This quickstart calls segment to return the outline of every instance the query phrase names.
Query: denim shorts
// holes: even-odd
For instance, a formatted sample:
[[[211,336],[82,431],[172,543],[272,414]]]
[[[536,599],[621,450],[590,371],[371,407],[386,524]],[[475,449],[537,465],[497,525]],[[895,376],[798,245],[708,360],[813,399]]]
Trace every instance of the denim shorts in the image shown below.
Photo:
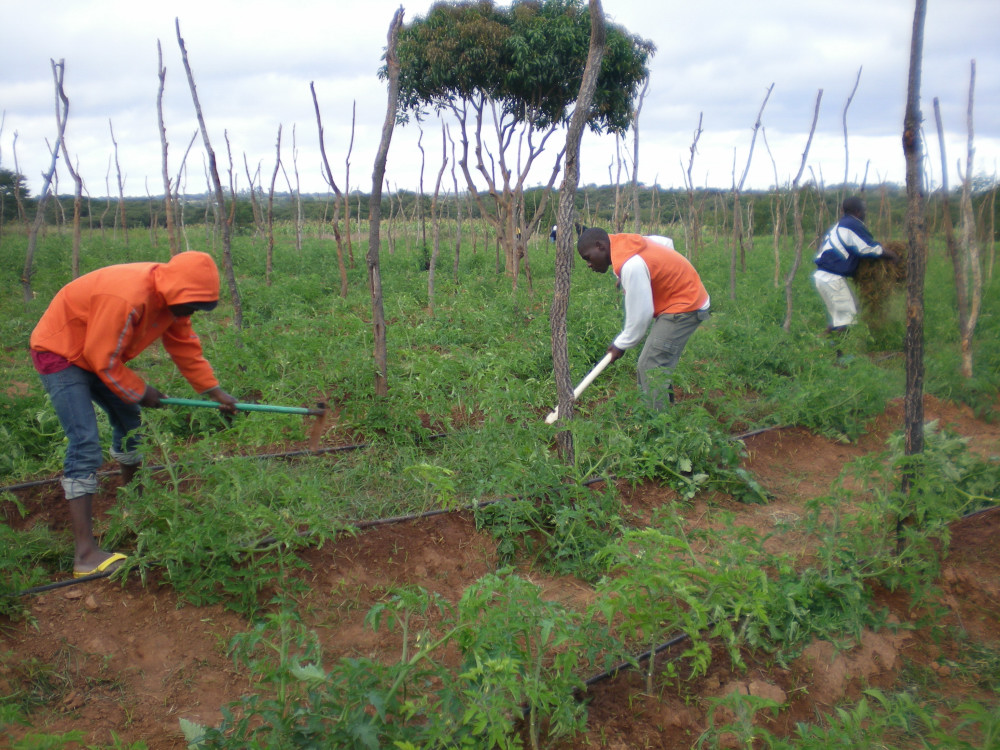
[[[141,411],[138,405],[121,399],[94,373],[72,365],[56,373],[39,375],[68,440],[64,463],[63,487],[67,500],[96,492],[97,486],[96,472],[103,462],[100,435],[94,403],[107,413],[112,430],[111,456],[124,465],[137,464],[142,460],[138,451],[139,439],[137,432],[141,422]]]

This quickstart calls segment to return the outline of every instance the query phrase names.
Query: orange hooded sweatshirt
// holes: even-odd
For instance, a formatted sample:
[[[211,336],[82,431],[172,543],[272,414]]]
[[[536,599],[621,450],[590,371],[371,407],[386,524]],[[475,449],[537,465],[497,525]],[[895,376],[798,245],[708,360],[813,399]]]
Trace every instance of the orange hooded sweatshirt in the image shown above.
[[[220,286],[218,268],[209,254],[190,251],[178,254],[166,263],[134,263],[109,266],[84,275],[66,285],[56,294],[31,335],[30,348],[37,352],[50,352],[61,356],[74,365],[94,373],[126,402],[137,403],[146,390],[145,380],[124,365],[159,339],[181,373],[199,394],[219,385],[211,367],[203,355],[201,343],[191,326],[190,317],[175,317],[168,306],[218,300]]]
[[[674,250],[652,242],[638,234],[609,234],[611,262],[615,274],[620,278],[622,266],[634,255],[639,255],[649,268],[653,299],[653,315],[658,316],[665,313],[680,313],[696,311],[702,308],[708,300],[708,293],[691,263],[682,255]]]

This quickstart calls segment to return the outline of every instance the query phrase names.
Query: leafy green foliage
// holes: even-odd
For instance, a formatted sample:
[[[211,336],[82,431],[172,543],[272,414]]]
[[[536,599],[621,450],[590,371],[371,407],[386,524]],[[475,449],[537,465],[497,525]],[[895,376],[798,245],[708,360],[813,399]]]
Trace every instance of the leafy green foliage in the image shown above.
[[[572,695],[583,683],[576,674],[585,657],[597,649],[584,618],[558,605],[542,600],[538,587],[504,570],[468,588],[456,608],[423,589],[399,589],[369,611],[366,622],[376,632],[397,633],[401,644],[398,659],[344,658],[327,671],[317,639],[304,628],[297,615],[286,607],[265,616],[249,631],[233,639],[234,658],[251,669],[266,689],[223,711],[223,724],[214,728],[185,725],[185,736],[198,748],[342,747],[379,748],[511,748],[520,746],[516,732],[524,703],[527,707],[532,745],[538,747],[541,717],[548,718],[548,736],[554,738],[580,729],[586,712]],[[449,644],[459,647],[463,663],[455,670],[446,669],[440,655]]]
[[[4,420],[0,425],[0,475],[13,478],[30,476],[31,472],[39,470],[39,464],[55,469],[57,465],[52,450],[52,443],[63,439],[63,433],[55,414],[39,394],[28,397],[15,398],[0,391],[0,411],[4,416]],[[42,391],[39,383],[38,390]]]
[[[550,716],[556,732],[571,732],[581,716],[571,697],[597,643],[616,656],[626,649],[612,635],[646,643],[646,631],[674,634],[665,620],[610,630],[626,620],[625,597],[608,591],[605,625],[547,601],[525,581],[487,579],[468,601],[489,601],[488,611],[440,609],[431,595],[398,595],[376,608],[369,624],[390,639],[405,630],[409,658],[324,662],[313,635],[295,617],[292,601],[269,602],[276,589],[296,593],[299,550],[349,531],[355,521],[507,499],[478,509],[477,522],[495,535],[501,558],[592,581],[642,576],[624,565],[636,547],[621,546],[628,525],[612,483],[600,491],[578,486],[595,475],[668,484],[687,502],[698,498],[712,508],[714,491],[743,500],[764,501],[764,493],[741,467],[743,447],[730,433],[787,422],[850,441],[902,389],[901,359],[870,357],[873,347],[892,348],[862,327],[841,344],[850,361],[837,361],[836,348],[820,336],[822,311],[807,281],[796,284],[794,329],[781,332],[782,297],[770,294],[767,254],[748,254],[748,271],[737,278],[738,304],[725,299],[729,255],[709,241],[696,262],[713,295],[715,314],[693,337],[674,377],[680,402],[664,413],[646,411],[634,383],[633,352],[603,374],[577,403],[575,465],[560,463],[543,417],[553,402],[547,302],[552,282],[551,258],[529,244],[534,290],[510,293],[489,252],[464,247],[458,282],[441,274],[434,319],[423,310],[426,282],[414,249],[381,256],[390,345],[389,397],[371,397],[370,310],[364,266],[349,270],[349,296],[341,300],[328,275],[332,246],[307,236],[299,253],[290,251],[293,228],[280,226],[272,286],[265,285],[260,248],[249,232],[236,237],[234,248],[248,328],[232,330],[225,307],[194,322],[223,386],[244,400],[297,406],[328,400],[340,409],[328,443],[368,443],[363,450],[283,461],[258,461],[242,455],[301,447],[306,432],[298,418],[246,413],[228,421],[210,410],[164,410],[146,413],[146,460],[164,468],[143,473],[145,492],[120,491],[101,541],[133,553],[126,568],[168,582],[189,603],[219,602],[266,624],[239,662],[259,680],[260,693],[227,713],[226,730],[187,728],[228,747],[310,746],[329,734],[345,746],[397,742],[399,747],[517,747],[530,691],[539,727]],[[783,662],[809,638],[848,639],[884,621],[870,606],[869,581],[926,593],[938,568],[950,519],[998,501],[997,461],[978,458],[955,436],[930,431],[923,457],[903,459],[899,446],[855,465],[829,498],[818,501],[796,531],[809,536],[816,557],[809,565],[760,553],[760,541],[734,532],[700,536],[673,523],[649,553],[671,575],[662,592],[679,628],[709,627],[690,645],[686,670],[705,669],[705,636],[720,637],[737,667],[740,647],[767,649]],[[4,299],[0,325],[12,387],[0,394],[0,474],[10,482],[57,473],[64,439],[24,352],[33,323],[69,274],[68,241],[55,229],[40,239],[34,301],[24,305],[17,289],[23,238],[9,232],[0,247]],[[1000,359],[995,319],[984,315],[977,338],[977,378],[963,385],[954,374],[947,266],[933,255],[929,260],[927,390],[985,408],[996,392]],[[571,369],[576,378],[592,367],[620,326],[619,295],[607,279],[577,267],[569,316]],[[64,534],[0,525],[0,567],[9,572],[3,594],[36,585],[67,569],[70,541]],[[94,234],[83,270],[114,262],[163,259],[164,250],[134,236],[129,245]],[[173,395],[191,395],[168,357],[153,347],[134,363],[149,380]],[[502,649],[475,642],[455,665],[456,644],[475,627],[487,630],[525,627]],[[990,707],[969,705],[961,742],[993,741]],[[865,728],[866,713],[833,730],[831,743]],[[24,615],[20,601],[0,595],[3,614]],[[193,247],[211,250],[211,233],[190,232]],[[2,496],[8,519],[19,515],[17,494]],[[904,471],[913,479],[907,497],[896,490]],[[870,697],[867,711],[895,711]],[[9,704],[0,716],[22,715]],[[908,519],[897,538],[896,518]]]
[[[456,107],[483,100],[496,103],[506,116],[533,129],[546,129],[566,118],[566,110],[576,98],[589,48],[590,21],[586,6],[578,0],[545,0],[541,2],[520,2],[501,8],[487,2],[438,3],[424,17],[413,20],[400,34],[398,53],[400,64],[400,112],[421,115],[425,107]],[[647,73],[647,61],[655,50],[654,45],[611,23],[607,29],[607,44],[590,122],[594,131],[624,132],[630,126],[631,106]]]
[[[723,433],[707,410],[698,406],[680,406],[663,411],[638,410],[639,421],[634,436],[620,437],[616,447],[621,455],[621,474],[636,481],[649,479],[660,480],[672,487],[686,500],[700,492],[713,490],[725,492],[746,502],[766,502],[767,496],[763,488],[739,465],[743,454],[743,445]]]
[[[0,578],[0,615],[15,618],[23,617],[27,612],[24,600],[18,598],[17,593],[46,582],[48,576],[44,563],[52,563],[59,560],[63,554],[51,533],[44,527],[38,525],[22,531],[15,531],[6,524],[0,524],[0,569],[5,572]],[[17,507],[16,497],[6,501]]]
[[[506,705],[528,704],[529,732],[533,747],[538,748],[541,718],[548,718],[548,737],[555,738],[580,731],[586,719],[585,707],[574,699],[574,692],[585,687],[578,671],[596,655],[599,644],[589,620],[559,604],[543,599],[539,587],[506,570],[482,578],[466,590],[457,607],[466,627],[459,632],[457,640],[469,670],[465,673],[476,682],[476,690]]]
[[[946,553],[949,537],[948,524],[968,512],[997,503],[1000,498],[1000,467],[969,452],[963,439],[937,431],[934,424],[925,425],[925,449],[921,455],[904,456],[901,436],[895,435],[886,454],[868,456],[851,463],[846,473],[861,480],[861,492],[847,490],[844,485],[839,486],[832,497],[815,504],[806,523],[817,529],[820,541],[818,550],[826,570],[837,576],[840,571],[851,571],[851,576],[876,579],[892,589],[902,587],[920,597],[939,573],[941,556]],[[846,500],[858,509],[849,515],[841,514],[838,509]],[[903,473],[910,477],[909,493],[904,494],[900,489]]]
[[[682,656],[687,660],[691,677],[706,673],[711,662],[711,652],[707,639],[715,636],[723,639],[735,667],[743,665],[739,650],[749,621],[766,619],[766,604],[773,595],[767,576],[758,563],[761,554],[739,544],[726,546],[725,555],[700,559],[686,538],[669,534],[660,529],[652,527],[625,533],[619,540],[609,545],[604,554],[609,558],[609,575],[598,584],[598,606],[608,621],[627,638],[641,643],[650,654],[646,667],[646,691],[653,695],[656,670],[655,649],[668,637],[682,633],[688,636]],[[675,661],[665,667],[670,676],[676,676]]]
[[[591,490],[579,487],[564,487],[545,497],[514,498],[475,509],[477,526],[489,530],[497,541],[497,554],[504,563],[513,563],[518,554],[530,554],[535,563],[555,573],[575,575],[585,580],[594,581],[605,571],[597,557],[608,541],[622,531],[624,524],[620,516],[620,503],[612,492]]]

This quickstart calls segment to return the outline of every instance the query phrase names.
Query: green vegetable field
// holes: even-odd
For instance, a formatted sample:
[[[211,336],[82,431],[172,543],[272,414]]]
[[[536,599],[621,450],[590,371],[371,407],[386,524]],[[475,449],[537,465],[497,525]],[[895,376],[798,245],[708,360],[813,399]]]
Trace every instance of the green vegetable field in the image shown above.
[[[137,485],[122,487],[115,462],[105,464],[95,502],[99,542],[130,557],[112,577],[69,586],[73,549],[60,483],[64,436],[27,354],[29,334],[55,292],[70,279],[72,227],[48,225],[38,239],[29,302],[21,294],[27,232],[9,221],[0,234],[0,336],[4,377],[0,408],[0,745],[27,748],[967,748],[1000,748],[1000,293],[1000,273],[984,275],[971,379],[961,375],[953,270],[941,237],[932,233],[925,286],[925,451],[907,457],[903,442],[905,296],[901,290],[842,338],[825,337],[826,313],[812,285],[809,245],[793,283],[790,331],[769,228],[759,228],[731,277],[731,229],[707,222],[693,261],[712,297],[712,316],[692,337],[673,377],[677,403],[662,413],[646,408],[635,383],[635,349],[605,370],[581,396],[570,423],[545,424],[557,401],[550,333],[555,251],[546,227],[527,242],[527,269],[514,288],[490,231],[466,216],[457,260],[455,219],[441,223],[432,309],[427,295],[432,238],[413,221],[385,222],[380,260],[387,336],[388,396],[375,396],[372,315],[366,261],[368,226],[354,223],[345,297],[329,223],[307,220],[299,244],[291,221],[276,225],[272,269],[267,266],[268,241],[250,225],[233,233],[232,262],[242,303],[242,329],[237,329],[225,279],[219,306],[192,319],[223,388],[243,402],[330,410],[312,443],[315,416],[252,411],[225,418],[216,410],[175,405],[143,411],[145,463]],[[594,274],[576,257],[567,320],[572,380],[583,378],[622,327],[622,301],[611,274]],[[80,252],[81,273],[114,263],[169,259],[164,230],[85,227]],[[170,398],[195,398],[161,347],[153,346],[132,365]],[[223,261],[219,234],[190,216],[182,244]],[[642,233],[668,235],[686,253],[684,228],[664,217]],[[555,450],[558,431],[571,430],[575,449],[571,465]],[[791,263],[793,239],[783,234],[777,254],[782,280]]]

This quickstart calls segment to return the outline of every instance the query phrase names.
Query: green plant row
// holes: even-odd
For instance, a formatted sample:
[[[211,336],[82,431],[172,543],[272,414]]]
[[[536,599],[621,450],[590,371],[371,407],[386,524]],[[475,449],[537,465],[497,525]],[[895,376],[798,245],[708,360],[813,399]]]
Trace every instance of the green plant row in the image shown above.
[[[908,462],[897,453],[884,456],[883,477],[869,500],[850,499],[860,510],[829,519],[830,508],[849,499],[843,492],[816,506],[806,525],[819,551],[815,564],[803,567],[785,556],[766,553],[761,540],[751,533],[686,532],[677,514],[669,513],[647,528],[625,529],[606,500],[595,499],[596,517],[621,531],[595,553],[589,569],[604,571],[595,586],[595,602],[583,613],[541,598],[541,588],[508,569],[484,577],[468,588],[455,606],[421,589],[400,589],[372,608],[366,621],[375,630],[396,631],[402,644],[398,659],[387,662],[357,657],[326,665],[316,638],[300,622],[291,607],[279,605],[232,645],[237,659],[262,681],[262,690],[227,710],[225,721],[217,728],[186,726],[189,738],[197,747],[318,747],[325,739],[361,747],[520,747],[525,737],[534,748],[582,730],[587,715],[580,700],[584,673],[634,658],[640,649],[654,654],[657,645],[678,632],[688,636],[681,653],[662,665],[653,655],[643,664],[647,694],[656,691],[658,679],[681,682],[706,673],[712,661],[712,642],[725,646],[733,669],[743,668],[746,650],[763,650],[784,664],[811,638],[859,638],[863,627],[886,628],[885,613],[871,610],[870,581],[926,597],[947,544],[947,524],[968,508],[969,495],[988,485],[992,494],[1000,495],[1000,472],[960,450],[954,438],[930,432],[926,477],[905,501],[919,517],[898,546],[891,521],[903,511],[902,498],[885,487]],[[555,514],[545,545],[557,548],[548,559],[558,571],[566,558],[555,536],[567,530]],[[813,744],[833,731],[801,725],[798,735]],[[870,736],[879,737],[894,726],[891,714]],[[740,706],[736,716],[751,716],[766,705]],[[929,721],[922,736],[933,739],[942,725]],[[535,530],[521,518],[514,533],[521,537]],[[940,493],[943,475],[957,480],[952,491]],[[983,724],[983,732],[995,734],[995,722]],[[870,709],[863,702],[856,710],[866,718]]]

